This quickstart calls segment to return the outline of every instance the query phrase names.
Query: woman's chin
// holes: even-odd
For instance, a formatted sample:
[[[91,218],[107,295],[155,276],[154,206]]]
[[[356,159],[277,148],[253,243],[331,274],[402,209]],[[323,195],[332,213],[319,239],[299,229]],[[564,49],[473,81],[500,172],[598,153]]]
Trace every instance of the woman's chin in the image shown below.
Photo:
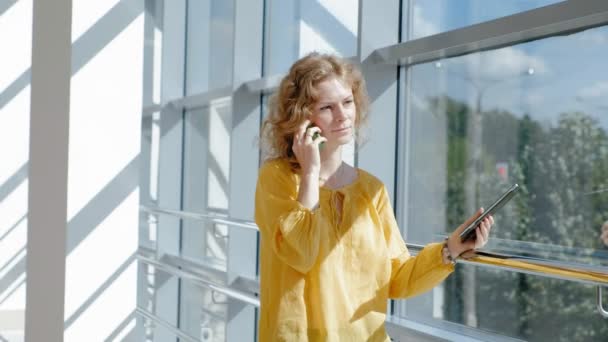
[[[338,137],[334,139],[330,140],[326,142],[327,145],[336,146],[340,146],[350,144],[353,140],[353,136],[351,135],[347,135],[349,136],[344,136]]]

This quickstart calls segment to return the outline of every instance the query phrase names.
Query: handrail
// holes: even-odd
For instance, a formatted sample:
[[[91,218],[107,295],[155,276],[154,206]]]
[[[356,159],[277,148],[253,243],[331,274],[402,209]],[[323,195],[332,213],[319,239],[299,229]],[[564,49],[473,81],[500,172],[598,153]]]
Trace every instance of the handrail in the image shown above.
[[[449,329],[443,332],[441,328],[434,327],[424,323],[387,314],[386,319],[386,328],[388,333],[392,336],[406,336],[411,337],[412,333],[433,336],[453,340],[462,337],[461,332],[470,337],[472,341],[492,340],[501,341],[517,341],[508,337],[496,335],[489,333],[472,330],[465,332],[460,327],[460,332]],[[207,279],[199,270],[204,270],[208,273],[217,271],[205,265],[189,261],[185,262],[179,257],[172,255],[165,255],[159,260],[152,260],[146,255],[151,255],[152,251],[147,248],[141,248],[138,252],[138,259],[145,263],[153,265],[164,271],[170,270],[173,275],[195,281],[206,286],[205,284],[216,284],[211,280]],[[240,277],[238,277],[230,286],[224,285],[213,285],[212,289],[219,293],[223,293],[232,298],[247,303],[259,309],[260,304],[259,300],[243,300],[247,297],[250,298],[259,294],[259,280]],[[176,327],[168,328],[175,332]],[[167,326],[168,322],[163,324]]]
[[[184,109],[189,110],[202,107],[211,104],[215,100],[232,96],[233,92],[231,87],[224,87],[222,88],[218,88],[203,92],[177,98],[167,101],[161,104],[155,103],[142,108],[142,112],[145,116],[155,112],[159,112],[166,108],[171,107],[178,109]]]
[[[281,80],[284,76],[282,73],[278,75],[274,75],[260,78],[245,82],[243,84],[249,92],[254,93],[254,92],[267,93],[271,92],[278,87]]]
[[[457,263],[469,264],[479,266],[495,268],[552,278],[568,280],[591,285],[604,286],[608,285],[608,267],[605,272],[598,267],[592,270],[588,266],[571,263],[567,263],[544,258],[525,257],[514,255],[508,255],[479,250],[479,251],[467,253],[466,258],[461,258],[457,259]],[[142,210],[156,214],[161,214],[185,218],[203,220],[207,220],[232,226],[258,230],[257,225],[253,222],[221,216],[217,214],[204,214],[173,210],[140,206]],[[416,252],[424,248],[424,245],[409,243],[405,244],[412,252]]]
[[[140,261],[168,273],[188,280],[197,283],[214,291],[225,295],[231,298],[259,307],[260,303],[258,298],[243,292],[224,285],[215,283],[204,278],[191,271],[190,272],[146,256],[141,253],[137,253],[136,258]]]
[[[470,265],[501,269],[552,278],[573,281],[586,284],[600,286],[606,286],[608,283],[608,267],[603,273],[599,267],[592,271],[586,266],[540,258],[514,256],[478,250],[469,252],[462,257],[456,259],[456,263],[470,264]],[[421,250],[425,246],[418,244],[405,243],[409,250],[417,251]]]
[[[185,333],[180,329],[166,321],[154,314],[148,311],[140,306],[137,306],[135,310],[137,314],[158,324],[162,326],[168,330],[172,333],[185,341],[192,342],[201,342],[200,340],[189,335]]]
[[[606,310],[603,306],[603,298],[602,291],[603,293],[603,288],[602,286],[598,286],[597,289],[597,306],[598,310],[603,317],[608,318],[608,310]]]
[[[189,110],[206,106],[214,103],[214,101],[232,96],[232,91],[231,87],[226,87],[222,88],[214,89],[204,92],[190,95],[180,98],[169,101],[167,104],[172,106],[176,108]]]
[[[251,229],[258,231],[258,226],[254,223],[249,221],[230,218],[228,216],[217,214],[205,214],[185,211],[165,209],[143,205],[140,205],[140,210],[152,214],[160,214],[183,218],[205,221],[209,221],[230,226]]]
[[[479,250],[469,252],[464,256],[457,259],[456,263],[468,264],[481,267],[493,268],[557,279],[598,286],[598,310],[601,315],[608,318],[608,312],[603,308],[601,287],[608,285],[608,268],[604,269],[599,267],[591,269],[587,266],[536,257],[529,257],[510,255]],[[216,214],[204,214],[181,211],[147,207],[142,205],[141,209],[147,212],[200,220],[207,220],[232,226],[258,230],[255,223],[242,220],[238,220]],[[204,284],[209,288],[223,294],[255,305],[259,305],[259,300],[240,293],[227,292],[212,284]],[[407,248],[414,254],[418,253],[425,245],[406,243]],[[182,270],[176,269],[172,271],[177,275]],[[239,298],[242,294],[246,297]]]

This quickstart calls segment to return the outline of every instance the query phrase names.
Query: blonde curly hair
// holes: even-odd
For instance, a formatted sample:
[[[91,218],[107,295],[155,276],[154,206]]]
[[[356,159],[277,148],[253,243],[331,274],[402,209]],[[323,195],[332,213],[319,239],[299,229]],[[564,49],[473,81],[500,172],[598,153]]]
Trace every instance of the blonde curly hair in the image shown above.
[[[366,122],[369,105],[369,101],[363,77],[359,69],[347,60],[334,55],[315,53],[311,53],[295,62],[291,67],[288,74],[283,78],[276,92],[270,99],[268,116],[263,122],[261,131],[263,148],[266,160],[279,159],[287,159],[295,171],[299,170],[300,166],[292,150],[293,138],[300,124],[312,115],[312,108],[318,98],[316,87],[320,82],[334,77],[351,87],[356,108],[355,129],[355,137],[357,144],[361,144],[363,139],[360,130],[361,126]]]

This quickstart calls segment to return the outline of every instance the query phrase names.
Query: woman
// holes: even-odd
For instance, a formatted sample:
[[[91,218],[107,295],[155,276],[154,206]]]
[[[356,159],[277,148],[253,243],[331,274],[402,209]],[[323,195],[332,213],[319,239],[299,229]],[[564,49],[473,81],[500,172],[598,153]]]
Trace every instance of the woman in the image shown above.
[[[259,324],[259,341],[389,341],[384,326],[388,299],[414,296],[430,289],[447,277],[454,269],[453,259],[466,251],[483,246],[487,241],[493,220],[490,215],[477,229],[475,241],[461,242],[457,234],[481,213],[481,209],[450,236],[445,243],[428,244],[416,257],[410,256],[399,231],[385,186],[375,176],[342,162],[342,146],[351,141],[365,119],[368,102],[364,82],[360,73],[353,65],[338,57],[313,53],[297,61],[282,81],[274,98],[262,130],[269,156],[260,170],[256,192],[255,220],[261,231],[261,314]]]

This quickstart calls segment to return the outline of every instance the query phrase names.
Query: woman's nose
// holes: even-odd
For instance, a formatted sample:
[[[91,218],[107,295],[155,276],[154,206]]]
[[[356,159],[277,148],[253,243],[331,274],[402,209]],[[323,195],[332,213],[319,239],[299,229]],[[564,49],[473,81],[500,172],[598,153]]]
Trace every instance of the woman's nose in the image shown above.
[[[340,104],[340,105],[335,106],[334,114],[335,118],[341,121],[344,121],[348,116],[345,109],[343,105]]]

